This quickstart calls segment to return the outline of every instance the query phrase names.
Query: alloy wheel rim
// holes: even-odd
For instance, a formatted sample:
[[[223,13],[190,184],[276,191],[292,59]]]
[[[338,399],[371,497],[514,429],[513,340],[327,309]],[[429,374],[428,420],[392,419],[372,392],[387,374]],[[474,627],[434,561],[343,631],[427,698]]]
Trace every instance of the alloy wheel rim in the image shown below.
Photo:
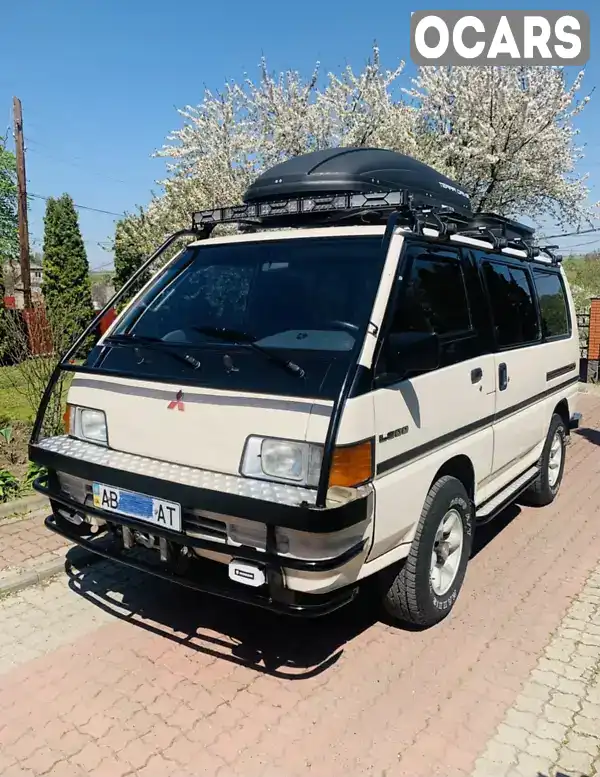
[[[561,434],[557,431],[554,436],[550,448],[548,467],[548,481],[551,488],[555,487],[559,477],[563,456],[563,443]]]
[[[461,560],[464,541],[464,529],[461,515],[455,508],[451,508],[445,514],[439,524],[435,539],[431,557],[430,574],[431,585],[434,592],[437,596],[443,596],[449,591],[456,578]]]

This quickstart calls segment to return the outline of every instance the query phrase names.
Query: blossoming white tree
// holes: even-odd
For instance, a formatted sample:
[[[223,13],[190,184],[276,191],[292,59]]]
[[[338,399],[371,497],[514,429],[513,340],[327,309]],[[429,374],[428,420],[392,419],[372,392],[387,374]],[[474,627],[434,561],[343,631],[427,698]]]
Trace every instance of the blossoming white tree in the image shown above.
[[[584,108],[590,97],[577,100],[583,78],[582,71],[569,86],[563,69],[554,67],[459,67],[455,68],[421,68],[410,94],[421,106],[415,121],[422,160],[460,182],[471,195],[473,207],[478,211],[493,211],[506,216],[527,217],[538,223],[542,215],[562,224],[577,224],[592,217],[592,211],[584,205],[588,194],[585,177],[574,175],[575,164],[584,157],[575,141],[578,133],[572,121]]]
[[[306,80],[294,70],[272,77],[263,60],[258,81],[229,82],[221,93],[206,92],[200,105],[179,110],[184,125],[173,132],[157,155],[169,160],[163,194],[119,225],[115,246],[115,260],[121,279],[135,268],[120,267],[121,257],[147,253],[170,231],[187,225],[194,210],[240,201],[244,190],[260,171],[293,155],[333,146],[373,146],[389,148],[414,156],[454,178],[470,193],[475,209],[535,220],[550,216],[557,223],[577,225],[591,218],[585,177],[575,175],[574,167],[582,157],[573,122],[589,98],[578,100],[583,73],[569,85],[562,67],[422,68],[413,82],[402,90],[400,80],[405,63],[390,71],[383,69],[376,46],[367,65],[358,75],[349,66],[338,76],[330,73],[320,87],[318,66]]]

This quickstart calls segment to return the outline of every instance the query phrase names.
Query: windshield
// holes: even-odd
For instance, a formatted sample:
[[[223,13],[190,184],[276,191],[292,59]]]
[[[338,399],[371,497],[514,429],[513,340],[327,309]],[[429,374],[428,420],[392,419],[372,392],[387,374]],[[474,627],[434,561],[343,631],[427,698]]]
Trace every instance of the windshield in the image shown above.
[[[185,251],[155,282],[131,308],[115,331],[114,349],[102,359],[102,367],[113,370],[132,368],[141,373],[148,372],[148,359],[166,380],[192,376],[197,384],[276,393],[272,381],[299,384],[282,392],[304,394],[310,384],[310,395],[327,396],[343,375],[355,348],[361,345],[384,263],[380,235],[360,236],[304,238],[196,246]],[[142,364],[127,346],[129,341],[145,354]],[[299,371],[279,369],[282,359],[300,367]],[[329,379],[330,389],[323,388],[328,374],[337,376]],[[179,361],[165,350],[179,352]]]

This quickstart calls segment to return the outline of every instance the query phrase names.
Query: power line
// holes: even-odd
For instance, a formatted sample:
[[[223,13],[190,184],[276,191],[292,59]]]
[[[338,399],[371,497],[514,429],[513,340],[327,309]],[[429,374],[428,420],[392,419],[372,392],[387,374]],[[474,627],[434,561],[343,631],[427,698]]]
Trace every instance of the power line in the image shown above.
[[[558,249],[564,251],[569,251],[573,249],[590,245],[598,245],[600,239],[596,239],[594,240],[569,246],[563,246]]]
[[[137,187],[141,185],[141,181],[136,183],[95,171],[90,170],[84,160],[80,157],[74,157],[71,159],[66,159],[53,153],[41,152],[35,147],[30,150],[46,158],[77,169],[85,170],[86,174],[101,178],[124,185]],[[44,150],[50,147],[28,136],[26,139],[27,146],[32,143],[36,146],[41,146]],[[75,160],[81,160],[85,164],[78,164]]]
[[[81,205],[73,203],[74,207],[78,209],[83,210],[90,211],[102,214],[114,216],[120,218],[126,217],[124,213],[118,213],[102,209],[95,208],[90,206]],[[40,199],[46,201],[53,198],[50,197],[33,193],[26,195],[30,198]]]
[[[104,249],[110,248],[110,241],[106,240],[107,241],[82,240],[85,245],[91,245],[100,247]],[[30,242],[36,245],[43,246],[43,238],[37,237],[30,237]]]
[[[542,236],[541,239],[546,240],[557,238],[574,236],[578,236],[591,233],[595,233],[600,232],[600,227],[597,227],[584,230],[564,233],[547,236]]]
[[[103,240],[83,240],[84,243],[91,245],[96,245],[105,249],[111,249],[113,242],[110,238]],[[2,214],[0,214],[0,225],[7,224],[11,226],[15,225],[15,220],[6,217]],[[43,238],[37,236],[29,235],[30,242],[38,244],[43,244]]]
[[[106,263],[92,269],[93,272],[97,272],[105,270],[114,270],[114,262],[112,261],[107,263]]]

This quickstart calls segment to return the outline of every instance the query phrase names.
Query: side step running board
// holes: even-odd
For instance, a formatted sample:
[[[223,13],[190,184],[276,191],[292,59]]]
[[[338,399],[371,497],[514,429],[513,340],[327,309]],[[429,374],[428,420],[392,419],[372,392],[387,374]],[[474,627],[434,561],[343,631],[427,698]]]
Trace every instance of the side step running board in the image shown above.
[[[537,477],[539,473],[539,467],[535,464],[515,480],[512,481],[493,497],[481,505],[476,511],[476,523],[479,525],[489,522],[518,497]]]

